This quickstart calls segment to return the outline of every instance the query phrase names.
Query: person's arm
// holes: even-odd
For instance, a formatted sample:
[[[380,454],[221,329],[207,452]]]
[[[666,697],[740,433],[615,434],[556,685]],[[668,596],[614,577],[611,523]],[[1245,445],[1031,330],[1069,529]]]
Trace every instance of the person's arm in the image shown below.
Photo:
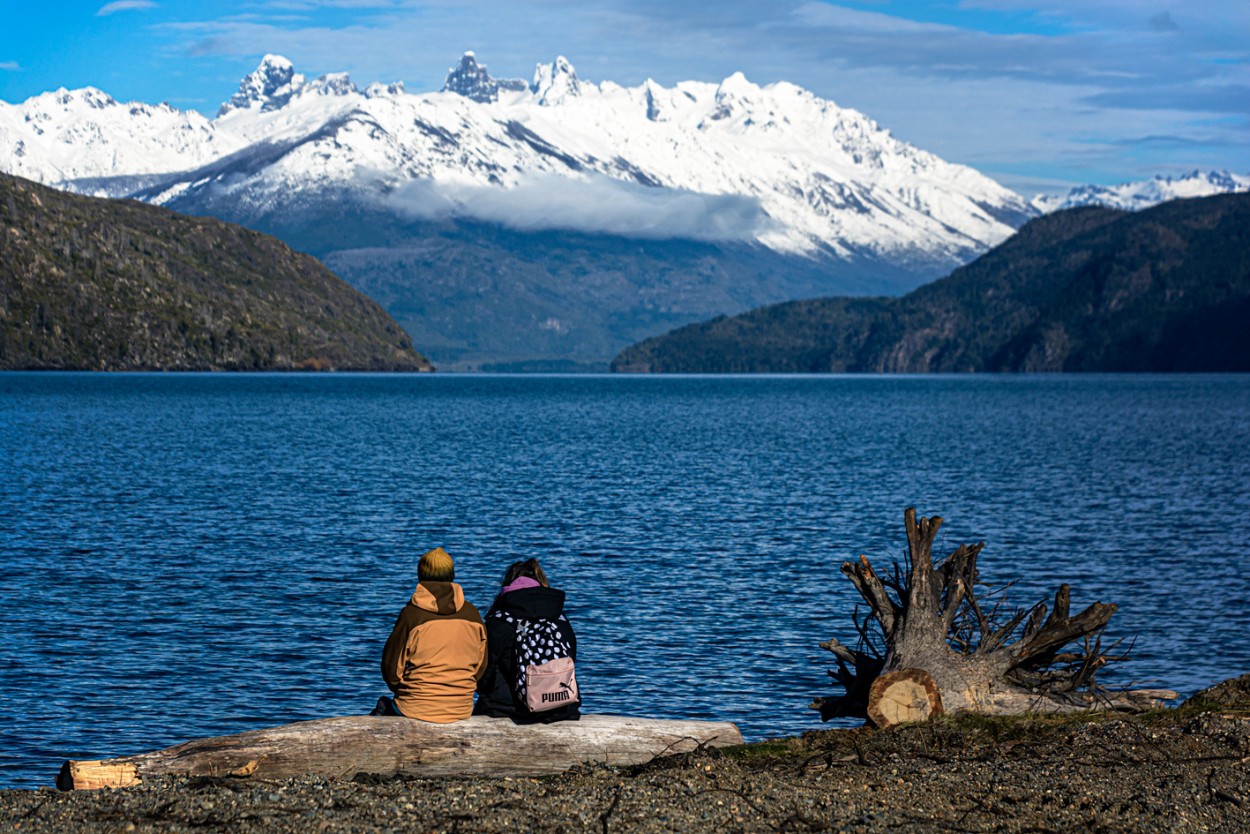
[[[489,645],[488,636],[484,624],[480,630],[481,638],[479,649],[479,659],[474,674],[475,680],[479,683],[484,680],[486,671],[488,666],[488,655]]]
[[[406,663],[409,635],[409,631],[405,622],[404,612],[402,610],[386,643],[383,650],[381,666],[382,675],[390,691],[394,693],[398,688]]]
[[[484,627],[486,641],[480,673],[477,677],[479,693],[485,695],[490,694],[494,685],[496,670],[499,664],[506,638],[506,630],[498,619],[489,617]]]
[[[566,617],[558,623],[559,628],[562,635],[568,643],[570,648],[570,658],[576,661],[577,646],[575,633],[570,621]]]

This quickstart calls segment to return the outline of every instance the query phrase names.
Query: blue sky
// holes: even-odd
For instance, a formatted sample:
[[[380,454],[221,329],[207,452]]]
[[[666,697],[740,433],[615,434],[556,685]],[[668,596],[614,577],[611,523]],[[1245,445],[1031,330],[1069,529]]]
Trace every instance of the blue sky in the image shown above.
[[[403,80],[410,92],[438,89],[449,66],[471,48],[496,76],[531,77],[535,65],[565,54],[585,79],[634,85],[650,77],[667,86],[685,79],[717,81],[740,69],[755,83],[790,80],[840,104],[861,110],[902,138],[953,161],[969,164],[1027,195],[1087,183],[1111,183],[1209,167],[1250,173],[1250,1],[1210,0],[1182,5],[1150,0],[870,0],[689,3],[676,0],[566,0],[487,2],[480,0],[131,0],[40,3],[0,0],[0,98],[11,103],[57,87],[97,86],[121,100],[164,101],[211,115],[266,52],[284,54],[307,76],[347,70],[357,83]]]

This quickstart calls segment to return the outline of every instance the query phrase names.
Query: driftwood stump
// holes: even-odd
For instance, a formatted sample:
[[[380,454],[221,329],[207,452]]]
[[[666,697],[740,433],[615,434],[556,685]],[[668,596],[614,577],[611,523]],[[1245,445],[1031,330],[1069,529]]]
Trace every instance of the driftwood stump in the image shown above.
[[[1168,690],[1108,691],[1095,686],[1094,674],[1110,662],[1127,657],[1102,651],[1101,634],[1117,606],[1096,602],[1074,615],[1069,611],[1070,586],[1061,584],[1050,608],[1043,602],[1007,615],[1000,615],[1001,599],[990,605],[975,594],[979,579],[976,561],[985,543],[962,545],[935,565],[931,550],[943,518],[918,518],[911,507],[904,514],[909,553],[904,567],[895,564],[891,577],[878,576],[866,556],[841,566],[869,607],[867,616],[853,618],[861,638],[856,650],[832,638],[821,645],[833,653],[839,666],[828,673],[846,691],[843,696],[819,698],[812,705],[825,720],[835,717],[866,717],[879,726],[922,720],[943,713],[1011,714],[1109,709],[1139,711],[1156,707],[1178,695]]]

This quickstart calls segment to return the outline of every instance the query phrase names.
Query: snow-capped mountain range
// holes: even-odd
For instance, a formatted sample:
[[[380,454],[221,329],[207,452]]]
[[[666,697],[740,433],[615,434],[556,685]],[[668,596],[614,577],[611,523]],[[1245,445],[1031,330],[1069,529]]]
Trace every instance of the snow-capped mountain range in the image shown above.
[[[94,87],[45,93],[18,104],[0,103],[0,168],[60,188],[107,196],[139,195],[163,203],[199,189],[227,190],[255,213],[277,207],[292,195],[335,188],[402,207],[407,193],[423,215],[469,216],[531,228],[568,226],[628,234],[755,241],[783,253],[870,252],[887,258],[919,254],[957,260],[998,243],[1031,215],[1090,203],[1135,210],[1171,199],[1250,189],[1250,177],[1215,171],[1110,186],[1082,186],[1063,196],[1038,196],[1030,202],[976,172],[899,141],[861,113],[835,105],[789,83],[755,86],[738,72],[718,84],[691,81],[667,88],[650,81],[636,88],[582,81],[565,58],[538,67],[532,81],[493,78],[470,51],[450,70],[442,92],[407,95],[402,84],[371,84],[362,91],[342,72],[308,80],[283,57],[268,54],[212,119],[163,104],[121,103]],[[583,213],[583,203],[610,196],[637,206],[623,218]],[[675,225],[663,204],[707,200],[706,211]],[[647,206],[658,209],[650,229],[639,216]]]
[[[650,80],[636,87],[582,80],[564,57],[538,66],[531,81],[495,78],[467,52],[437,92],[409,94],[400,82],[359,87],[343,72],[309,80],[282,56],[267,55],[212,118],[168,106],[118,102],[99,89],[59,90],[16,104],[0,103],[0,170],[80,193],[138,199],[250,225],[320,257],[338,274],[382,303],[440,368],[602,368],[626,344],[686,323],[781,301],[830,295],[900,293],[942,275],[1005,239],[1029,218],[1064,204],[1028,201],[967,166],[953,164],[895,138],[869,118],[786,82],[757,86],[738,72],[718,83],[686,81],[667,88]],[[1144,204],[1126,187],[1088,195]],[[1189,188],[1175,184],[1153,191],[1160,200]]]
[[[1122,183],[1114,186],[1087,185],[1072,189],[1068,194],[1061,196],[1037,196],[1032,202],[1033,207],[1044,213],[1081,206],[1098,205],[1134,211],[1144,209],[1175,199],[1203,197],[1226,193],[1250,192],[1250,174],[1240,175],[1224,171],[1195,171],[1180,177],[1158,176],[1148,180]]]
[[[332,190],[423,214],[474,217],[524,228],[569,226],[629,235],[751,241],[780,252],[845,256],[866,251],[880,257],[954,263],[1001,241],[1035,211],[1022,198],[968,167],[950,163],[896,139],[870,119],[785,82],[759,87],[738,73],[717,84],[685,81],[669,89],[649,81],[635,88],[584,82],[565,58],[538,68],[531,83],[494,79],[467,53],[438,93],[407,94],[399,84],[373,84],[361,91],[344,73],[307,80],[283,57],[268,55],[212,120],[170,107],[118,102],[95,88],[41,94],[19,105],[0,104],[0,162],[8,172],[71,190],[111,196],[140,193],[148,201],[177,204],[204,190],[235,201],[242,217],[280,209],[292,196]]]

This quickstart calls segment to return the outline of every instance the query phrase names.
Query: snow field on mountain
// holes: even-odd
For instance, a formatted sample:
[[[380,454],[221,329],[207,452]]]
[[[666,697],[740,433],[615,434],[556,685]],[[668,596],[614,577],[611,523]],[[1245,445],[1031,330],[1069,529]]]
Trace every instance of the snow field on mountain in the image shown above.
[[[176,172],[198,167],[242,147],[243,141],[216,129],[214,124],[195,111],[181,111],[164,104],[155,106],[139,103],[120,103],[93,87],[70,91],[64,89],[35,96],[18,106],[0,102],[0,148],[6,172],[56,186],[80,178]]]

